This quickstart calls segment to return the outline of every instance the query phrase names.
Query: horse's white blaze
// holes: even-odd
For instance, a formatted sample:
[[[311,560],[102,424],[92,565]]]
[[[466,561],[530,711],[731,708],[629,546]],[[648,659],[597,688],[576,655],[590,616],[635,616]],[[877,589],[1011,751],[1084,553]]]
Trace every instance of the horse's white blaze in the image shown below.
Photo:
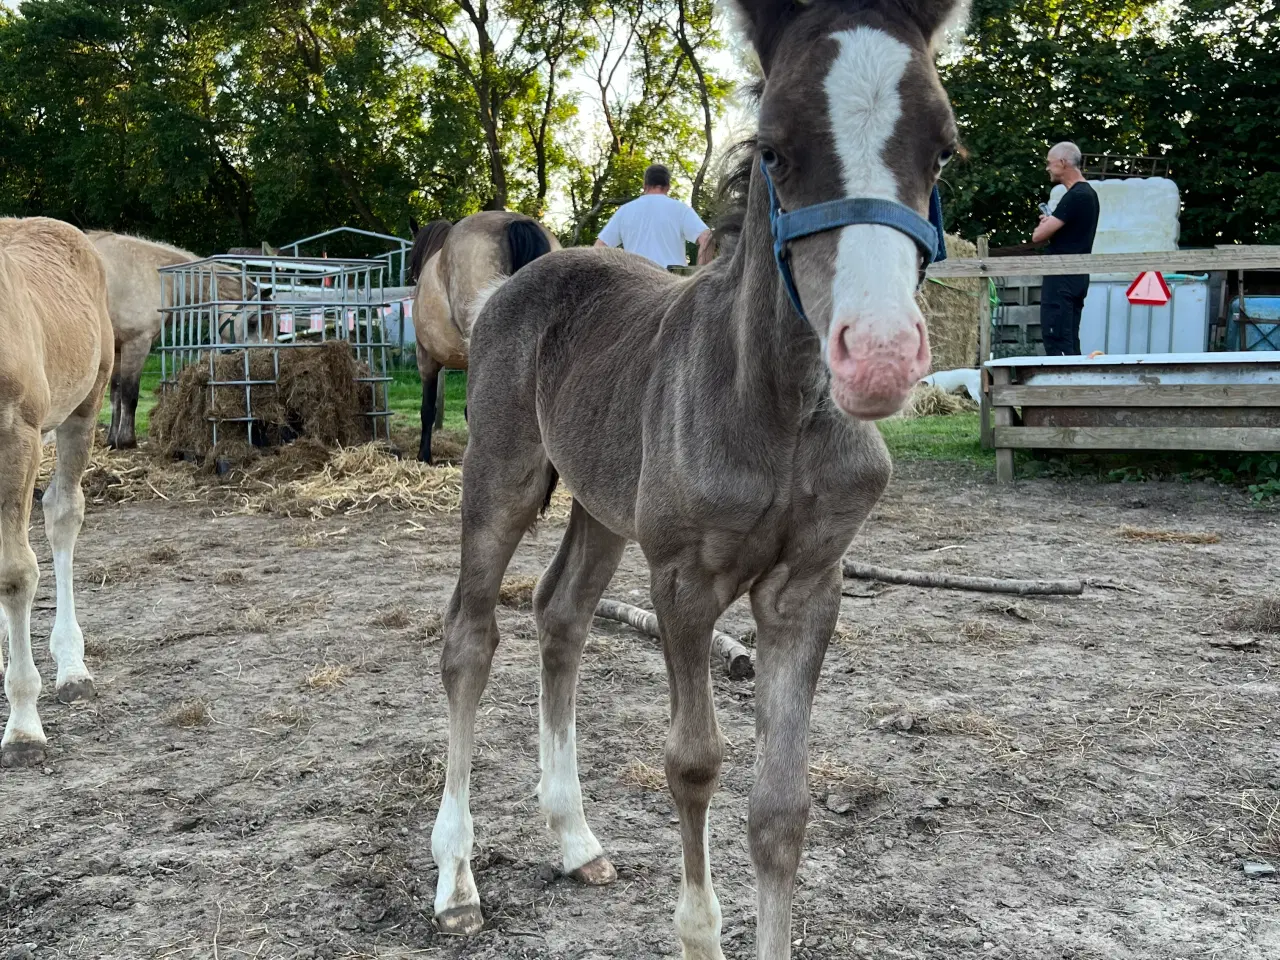
[[[687,876],[682,858],[682,876],[681,889],[675,914],[675,925],[682,944],[685,960],[723,960],[720,942],[722,919],[721,907],[713,886],[709,861],[709,808],[703,826],[704,871],[702,877],[692,879]]]
[[[434,908],[437,915],[456,907],[479,903],[479,898],[470,869],[469,863],[474,841],[474,829],[469,807],[469,784],[464,780],[459,786],[446,788],[432,834],[431,846],[433,859],[439,869]]]
[[[884,152],[902,113],[899,85],[912,56],[909,46],[879,30],[859,27],[832,34],[840,48],[825,80],[831,131],[841,166],[844,196],[899,200],[897,180],[885,161]],[[921,317],[914,303],[918,250],[913,240],[889,226],[855,225],[840,229],[831,296],[833,318],[856,319],[887,335],[913,327]]]
[[[561,847],[564,871],[569,872],[575,870],[603,855],[603,849],[586,822],[576,762],[576,731],[574,722],[570,722],[565,730],[553,730],[548,722],[545,707],[542,712],[540,735],[540,754],[541,776],[538,787],[540,804],[549,829],[558,836]]]

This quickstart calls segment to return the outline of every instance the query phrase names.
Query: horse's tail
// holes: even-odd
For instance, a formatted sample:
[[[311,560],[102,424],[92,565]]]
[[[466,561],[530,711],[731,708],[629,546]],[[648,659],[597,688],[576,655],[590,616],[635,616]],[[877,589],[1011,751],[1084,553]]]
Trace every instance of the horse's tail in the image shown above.
[[[507,235],[511,259],[510,273],[513,274],[527,264],[551,251],[550,241],[544,229],[532,219],[515,219],[507,225]]]

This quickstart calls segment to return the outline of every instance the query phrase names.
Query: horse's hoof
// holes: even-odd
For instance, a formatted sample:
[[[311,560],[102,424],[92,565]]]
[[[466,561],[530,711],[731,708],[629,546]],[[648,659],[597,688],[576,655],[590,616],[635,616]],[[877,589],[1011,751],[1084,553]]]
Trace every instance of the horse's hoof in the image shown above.
[[[0,753],[0,767],[9,768],[17,768],[39,766],[45,761],[45,744],[31,741],[15,741],[4,746]]]
[[[576,881],[593,886],[601,886],[610,884],[616,880],[617,874],[613,865],[606,857],[601,856],[570,872],[569,876]]]
[[[59,702],[66,704],[94,699],[96,695],[95,687],[92,678],[87,677],[77,680],[69,681],[57,688],[56,697]]]
[[[479,905],[465,905],[449,909],[435,916],[435,924],[441,933],[454,936],[468,936],[479,932],[485,924]]]

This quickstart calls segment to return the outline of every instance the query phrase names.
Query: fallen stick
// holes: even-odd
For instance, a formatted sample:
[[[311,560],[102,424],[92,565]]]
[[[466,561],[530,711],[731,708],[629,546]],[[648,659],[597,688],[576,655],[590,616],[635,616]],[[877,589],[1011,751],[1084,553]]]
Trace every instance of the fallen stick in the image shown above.
[[[1020,595],[1079,595],[1083,593],[1083,583],[1079,580],[1013,580],[897,570],[859,563],[845,558],[843,562],[844,577],[929,588],[938,588]]]
[[[712,644],[712,653],[722,661],[730,679],[741,680],[753,678],[755,673],[750,653],[736,638],[719,631],[713,631]],[[618,601],[603,599],[597,605],[595,616],[618,622],[626,623],[642,633],[654,638],[661,638],[657,616],[652,612]]]

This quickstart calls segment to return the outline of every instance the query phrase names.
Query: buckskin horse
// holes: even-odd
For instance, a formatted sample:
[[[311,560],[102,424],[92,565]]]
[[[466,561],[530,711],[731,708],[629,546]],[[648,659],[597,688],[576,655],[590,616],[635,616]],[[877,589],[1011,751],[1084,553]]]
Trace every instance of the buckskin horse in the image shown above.
[[[540,256],[561,247],[554,235],[533,219],[518,213],[491,210],[466,217],[454,224],[439,219],[415,231],[410,260],[410,279],[415,283],[414,320],[417,362],[423,387],[419,461],[431,463],[431,441],[436,415],[436,379],[442,369],[468,369],[468,340],[477,310],[493,287]]]
[[[0,763],[7,767],[37,764],[43,761],[47,742],[36,707],[42,683],[31,652],[30,618],[40,572],[27,535],[34,487],[41,460],[42,435],[56,430],[56,464],[54,476],[42,499],[47,535],[52,549],[57,601],[50,648],[57,667],[56,696],[64,703],[93,697],[95,684],[83,660],[83,636],[76,617],[73,590],[73,552],[85,513],[81,478],[90,457],[99,411],[113,364],[112,329],[107,307],[107,286],[102,260],[85,236],[72,225],[44,218],[0,219],[0,431],[0,639],[7,630],[11,653],[4,682],[10,710],[0,747]],[[6,668],[0,654],[0,674]]]
[[[913,297],[927,265],[941,253],[941,215],[935,181],[957,147],[957,129],[933,62],[937,43],[964,6],[956,0],[737,0],[765,75],[741,236],[731,253],[686,280],[663,273],[624,252],[583,249],[555,252],[529,265],[489,298],[472,331],[469,394],[470,443],[464,459],[460,577],[447,609],[441,667],[450,712],[446,784],[431,841],[438,874],[434,915],[442,931],[466,935],[484,923],[469,861],[474,840],[468,793],[477,708],[499,639],[495,610],[504,569],[559,479],[574,496],[568,528],[533,597],[541,654],[539,799],[569,875],[591,885],[611,882],[616,874],[585,818],[576,766],[574,685],[594,609],[630,540],[638,542],[648,563],[671,692],[664,769],[679,817],[684,867],[674,922],[686,959],[720,960],[721,911],[711,880],[707,819],[723,756],[710,683],[709,650],[715,621],[735,599],[747,593],[757,625],[756,756],[747,830],[757,881],[757,956],[777,960],[791,956],[790,911],[809,807],[808,726],[819,670],[840,609],[842,557],[890,479],[890,458],[872,420],[894,414],[930,364],[927,333]]]

